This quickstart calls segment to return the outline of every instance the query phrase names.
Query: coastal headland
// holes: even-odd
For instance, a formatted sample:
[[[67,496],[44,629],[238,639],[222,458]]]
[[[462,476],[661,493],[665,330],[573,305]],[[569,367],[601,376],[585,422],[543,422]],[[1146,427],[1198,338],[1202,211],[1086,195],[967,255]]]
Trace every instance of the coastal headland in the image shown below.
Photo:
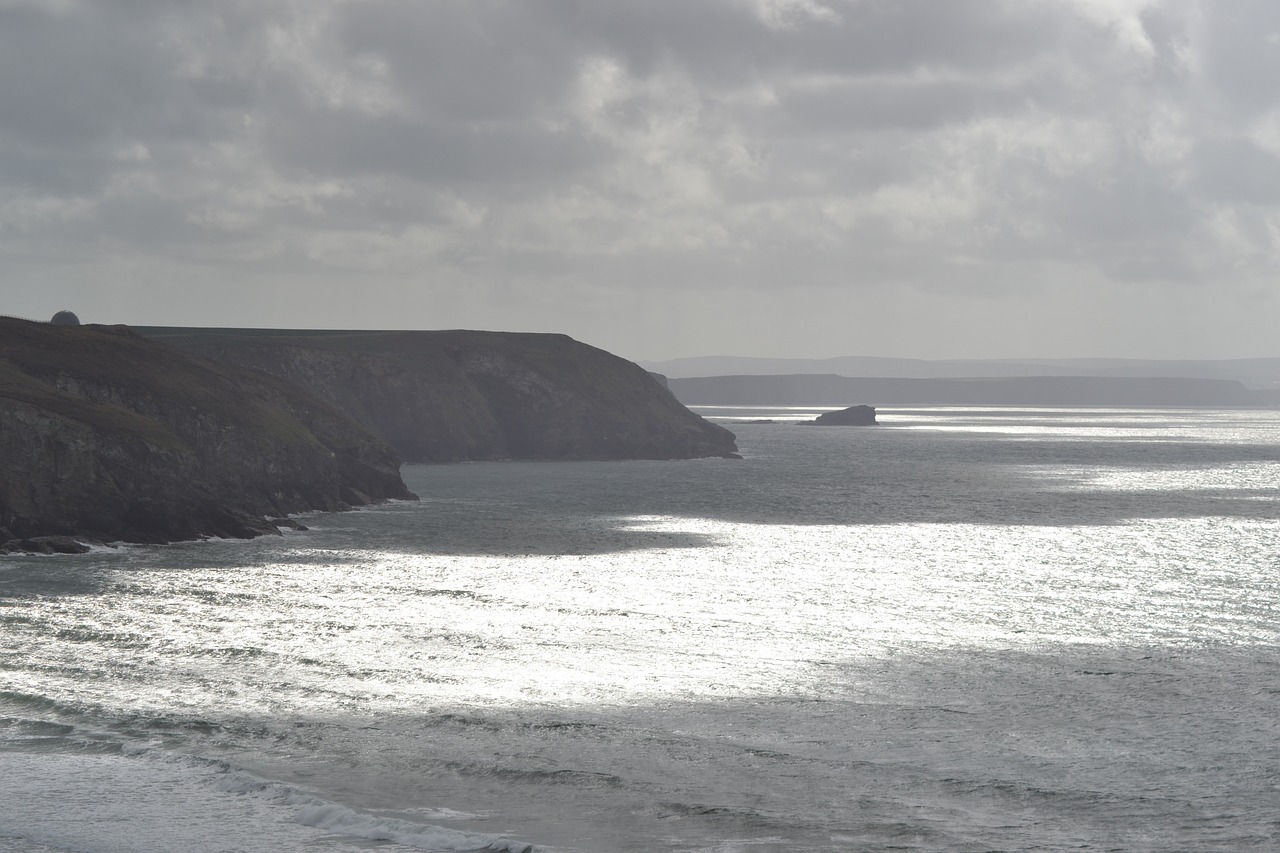
[[[489,459],[666,459],[735,455],[734,435],[690,412],[646,372],[629,362],[560,335],[527,335],[485,332],[262,332],[254,330],[134,329],[117,326],[61,326],[0,317],[0,549],[44,550],[64,543],[35,541],[44,537],[156,543],[213,536],[242,538],[277,532],[288,514],[316,510],[331,511],[393,499],[414,499],[398,475],[401,461],[455,461]]]
[[[504,459],[677,459],[737,455],[734,434],[690,412],[653,375],[629,361],[564,335],[478,331],[357,331],[251,330],[140,327],[137,331],[151,339],[201,357],[270,374],[326,399],[393,447],[405,462],[441,462]]]

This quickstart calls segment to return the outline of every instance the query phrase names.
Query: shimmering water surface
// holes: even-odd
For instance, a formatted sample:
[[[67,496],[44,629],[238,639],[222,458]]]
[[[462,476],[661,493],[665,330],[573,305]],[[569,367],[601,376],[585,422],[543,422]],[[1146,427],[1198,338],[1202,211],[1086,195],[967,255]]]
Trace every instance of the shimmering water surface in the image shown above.
[[[795,427],[811,410],[700,409],[738,432],[743,461],[407,465],[406,479],[423,501],[304,519],[313,529],[260,540],[104,549],[79,557],[0,557],[0,851],[300,851],[525,849],[556,851],[1115,850],[1277,850],[1280,841],[1280,414],[1273,411],[937,409],[881,410],[879,428]]]

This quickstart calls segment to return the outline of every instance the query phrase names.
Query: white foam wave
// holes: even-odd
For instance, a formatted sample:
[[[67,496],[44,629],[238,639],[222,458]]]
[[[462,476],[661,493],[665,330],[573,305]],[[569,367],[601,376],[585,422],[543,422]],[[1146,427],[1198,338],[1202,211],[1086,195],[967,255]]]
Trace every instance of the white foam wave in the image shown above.
[[[263,779],[245,771],[232,770],[218,783],[218,788],[229,793],[256,795],[297,809],[298,821],[303,825],[350,838],[374,841],[389,841],[406,846],[436,851],[465,851],[486,850],[510,853],[533,853],[533,845],[490,835],[464,832],[434,825],[360,812],[322,798],[308,791],[282,783]]]
[[[434,850],[482,850],[505,851],[509,853],[530,853],[534,848],[529,844],[467,833],[436,826],[415,824],[408,821],[357,813],[336,804],[328,803],[307,806],[302,809],[301,822],[305,825],[355,838],[392,841],[403,845]]]
[[[326,836],[325,849],[355,853],[372,841],[434,851],[496,851],[532,853],[533,845],[488,834],[470,833],[414,820],[365,813],[328,800],[313,791],[261,777],[220,760],[169,752],[138,741],[118,742],[111,752],[75,750],[70,752],[12,751],[17,744],[10,738],[9,749],[0,753],[0,850],[56,850],[83,853],[145,853],[183,849],[227,853],[268,848],[283,853],[304,853]],[[447,809],[438,811],[442,819],[448,819]]]

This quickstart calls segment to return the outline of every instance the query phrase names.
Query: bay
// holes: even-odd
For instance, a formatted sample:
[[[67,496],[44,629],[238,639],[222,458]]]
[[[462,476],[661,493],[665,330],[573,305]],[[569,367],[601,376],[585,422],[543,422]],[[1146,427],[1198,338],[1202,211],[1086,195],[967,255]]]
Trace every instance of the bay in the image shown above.
[[[700,409],[737,432],[744,460],[405,466],[405,479],[423,501],[303,519],[313,529],[259,540],[102,549],[79,557],[6,557],[0,569],[0,849],[114,851],[550,849],[567,851],[1090,850],[1271,850],[1280,838],[1280,414],[1272,410],[888,409],[877,428],[796,427],[810,409]]]

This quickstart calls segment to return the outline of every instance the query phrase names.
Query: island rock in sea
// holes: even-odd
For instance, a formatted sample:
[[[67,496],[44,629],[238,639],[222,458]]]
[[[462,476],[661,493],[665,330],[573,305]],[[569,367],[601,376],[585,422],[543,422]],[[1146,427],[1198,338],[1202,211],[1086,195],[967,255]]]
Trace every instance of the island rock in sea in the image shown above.
[[[828,412],[818,416],[812,423],[812,425],[856,426],[877,425],[875,408],[867,405],[855,405],[838,411]]]
[[[356,331],[141,328],[140,333],[212,360],[261,371],[302,387],[332,403],[389,444],[408,462],[439,462],[505,459],[677,459],[738,456],[734,434],[686,409],[658,378],[631,362],[563,335],[477,331]]]
[[[68,536],[153,543],[213,536],[245,538],[280,531],[268,518],[310,510],[333,510],[390,499],[414,499],[399,476],[399,460],[393,449],[327,402],[274,377],[225,364],[217,364],[116,327],[56,325],[0,317],[0,551],[32,540],[40,551],[58,544],[58,540],[39,542],[40,537]]]

